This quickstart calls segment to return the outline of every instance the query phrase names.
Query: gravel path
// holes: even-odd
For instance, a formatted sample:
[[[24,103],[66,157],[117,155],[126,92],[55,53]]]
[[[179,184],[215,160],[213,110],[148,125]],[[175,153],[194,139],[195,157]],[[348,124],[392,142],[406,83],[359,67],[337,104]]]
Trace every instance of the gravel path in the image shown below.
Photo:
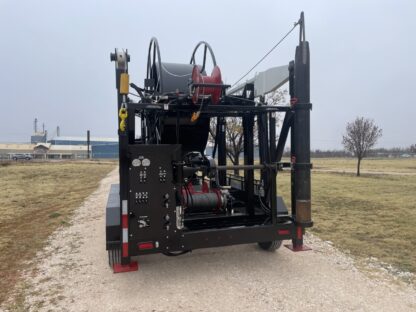
[[[161,255],[150,255],[139,259],[140,271],[114,275],[108,266],[105,248],[104,223],[104,209],[110,184],[117,181],[117,169],[102,181],[98,190],[91,195],[79,209],[71,225],[56,232],[51,238],[48,247],[40,253],[34,270],[26,273],[26,306],[35,311],[251,311],[416,311],[416,290],[410,286],[369,278],[355,268],[352,259],[336,250],[329,244],[309,235],[306,241],[314,250],[296,254],[283,247],[275,253],[268,253],[260,250],[254,245],[247,245],[199,250],[179,257],[168,257]]]

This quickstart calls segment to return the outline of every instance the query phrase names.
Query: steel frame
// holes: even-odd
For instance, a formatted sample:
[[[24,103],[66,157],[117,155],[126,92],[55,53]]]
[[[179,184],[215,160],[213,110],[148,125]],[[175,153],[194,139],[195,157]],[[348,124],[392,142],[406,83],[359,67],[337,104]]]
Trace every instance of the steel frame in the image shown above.
[[[245,175],[241,179],[240,189],[234,187],[234,192],[244,197],[246,213],[232,216],[210,216],[186,221],[192,230],[179,230],[170,250],[184,251],[202,248],[277,240],[292,239],[292,250],[304,250],[303,237],[305,228],[313,225],[310,212],[311,208],[310,113],[312,106],[310,102],[309,45],[304,36],[304,21],[302,12],[300,23],[301,28],[299,44],[296,49],[295,60],[289,63],[289,90],[291,106],[273,106],[265,104],[262,98],[259,103],[254,101],[254,84],[246,84],[242,96],[223,96],[219,105],[206,105],[201,112],[201,117],[217,118],[217,129],[213,154],[217,161],[218,179],[221,186],[230,182],[225,170],[242,169]],[[119,198],[120,207],[128,201],[131,188],[129,184],[129,172],[131,168],[131,145],[147,144],[146,139],[136,140],[135,135],[135,116],[142,116],[142,134],[150,133],[148,116],[160,116],[176,114],[177,118],[185,115],[189,116],[194,112],[199,110],[199,106],[193,105],[190,98],[183,95],[162,96],[152,101],[145,100],[134,102],[125,98],[120,92],[120,75],[128,72],[129,54],[125,53],[125,63],[118,62],[117,52],[111,56],[116,63],[116,85],[118,97],[118,111],[125,103],[128,111],[127,130],[118,132],[119,140],[120,187]],[[226,166],[226,137],[225,133],[226,117],[242,117],[244,144],[244,165],[237,166]],[[286,215],[279,215],[277,201],[276,179],[279,171],[290,166],[291,173],[291,193],[292,199],[291,212]],[[254,170],[261,170],[261,179],[266,186],[264,197],[271,209],[271,218],[268,222],[257,212],[258,202],[255,187]],[[135,246],[128,246],[128,255],[123,254],[117,270],[122,271],[133,267],[131,257],[143,254],[165,252],[160,249],[140,250]],[[254,142],[253,129],[257,117],[259,153],[260,165],[254,165]],[[123,216],[120,208],[119,245],[107,237],[107,249],[122,248],[122,225]],[[285,144],[290,132],[291,139],[291,164],[281,162]],[[276,144],[276,112],[285,112],[283,124]],[[176,135],[179,142],[179,120],[176,126]],[[176,181],[174,187],[180,187],[180,182]],[[132,215],[130,203],[127,212]]]

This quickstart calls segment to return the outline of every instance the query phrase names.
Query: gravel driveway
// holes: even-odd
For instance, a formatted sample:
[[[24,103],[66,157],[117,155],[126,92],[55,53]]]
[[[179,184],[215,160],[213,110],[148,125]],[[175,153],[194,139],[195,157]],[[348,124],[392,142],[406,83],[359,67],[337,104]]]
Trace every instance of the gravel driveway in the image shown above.
[[[35,262],[35,269],[26,273],[25,303],[30,310],[75,311],[351,311],[416,311],[416,292],[414,288],[398,283],[392,283],[368,277],[356,269],[351,258],[339,252],[329,244],[309,235],[306,239],[313,251],[294,253],[283,247],[275,253],[262,252],[254,245],[247,245],[197,250],[179,257],[168,257],[161,255],[150,255],[139,259],[139,271],[114,275],[108,266],[105,245],[104,209],[110,184],[117,182],[118,174],[116,169],[104,179],[97,191],[92,194],[79,209],[70,226],[57,231],[51,238],[48,247],[40,253]]]

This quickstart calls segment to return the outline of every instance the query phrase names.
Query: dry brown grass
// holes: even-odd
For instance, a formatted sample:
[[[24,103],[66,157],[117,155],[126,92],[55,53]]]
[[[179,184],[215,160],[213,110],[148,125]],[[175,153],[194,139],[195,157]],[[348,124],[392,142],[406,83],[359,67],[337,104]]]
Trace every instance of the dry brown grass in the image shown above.
[[[316,171],[312,176],[313,218],[316,225],[310,230],[323,239],[332,241],[339,249],[348,250],[354,255],[361,258],[375,257],[402,270],[416,272],[416,176],[394,175],[379,175],[365,174],[358,178],[354,174],[340,173],[328,173]],[[377,160],[367,160],[363,167],[372,168],[377,171],[389,171],[399,173],[413,172],[416,167],[416,159],[385,159]],[[290,174],[283,173],[278,175],[278,191],[284,196],[286,204],[290,205],[289,186]],[[327,160],[313,159],[314,167],[342,168],[343,164],[348,164],[351,160],[339,159],[333,159]]]
[[[99,182],[111,169],[115,168],[115,163],[109,162],[46,162],[44,163],[15,163],[5,166],[0,166],[0,299],[0,303],[6,299],[8,294],[19,278],[19,270],[25,261],[34,257],[37,251],[43,247],[48,236],[58,227],[67,223],[72,213],[93,190],[97,187]]]

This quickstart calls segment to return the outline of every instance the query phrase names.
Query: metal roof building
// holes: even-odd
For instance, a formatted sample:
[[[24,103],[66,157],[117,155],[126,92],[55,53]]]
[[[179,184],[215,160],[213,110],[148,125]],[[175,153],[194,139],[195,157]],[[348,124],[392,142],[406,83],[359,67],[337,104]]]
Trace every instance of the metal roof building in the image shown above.
[[[47,141],[47,142],[52,144],[53,145],[87,145],[87,137],[85,136],[57,136]],[[116,138],[90,137],[90,144],[91,146],[102,145],[111,145],[118,144],[118,139]]]
[[[17,143],[0,143],[0,159],[11,159],[13,154],[18,153],[26,153],[31,154],[34,158],[39,159],[83,159],[88,157],[87,142],[86,137],[56,137],[45,143],[39,142],[37,144]],[[110,138],[103,138],[91,137],[90,142],[90,154],[92,158],[118,158],[118,139]]]

